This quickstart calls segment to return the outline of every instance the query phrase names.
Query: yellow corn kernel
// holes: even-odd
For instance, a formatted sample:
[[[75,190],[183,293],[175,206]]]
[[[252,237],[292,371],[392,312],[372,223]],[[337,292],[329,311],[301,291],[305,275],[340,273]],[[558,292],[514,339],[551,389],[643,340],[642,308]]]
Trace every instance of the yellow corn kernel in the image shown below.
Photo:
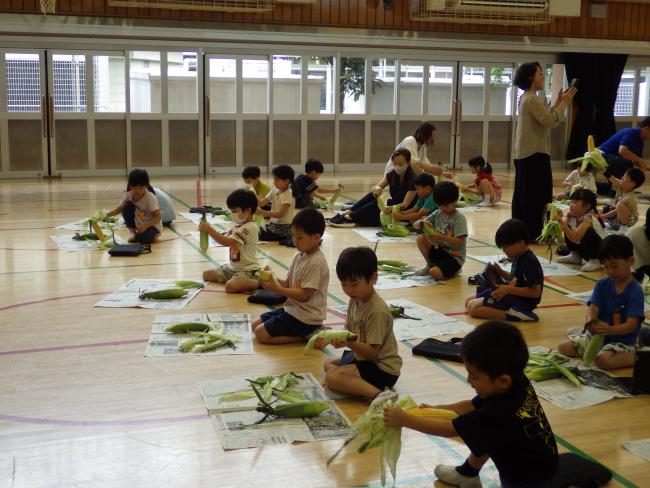
[[[442,419],[452,420],[458,417],[457,413],[451,410],[435,408],[425,407],[413,407],[405,411],[407,414],[419,417]]]

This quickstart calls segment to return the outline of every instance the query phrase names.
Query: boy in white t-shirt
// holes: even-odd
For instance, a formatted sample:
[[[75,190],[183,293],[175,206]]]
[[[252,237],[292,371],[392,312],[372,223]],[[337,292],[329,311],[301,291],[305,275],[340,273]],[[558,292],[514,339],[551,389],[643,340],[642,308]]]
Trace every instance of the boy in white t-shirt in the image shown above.
[[[276,241],[285,242],[291,240],[291,225],[294,215],[296,202],[293,193],[293,186],[295,173],[291,166],[285,165],[278,165],[272,169],[272,175],[274,187],[265,197],[260,199],[257,214],[270,219],[265,229],[261,229],[259,239],[265,241]],[[260,208],[270,202],[271,204],[271,210],[264,210]]]
[[[221,283],[225,283],[225,290],[228,294],[258,289],[259,283],[254,275],[260,268],[256,258],[258,239],[258,230],[254,219],[257,208],[257,198],[253,192],[243,189],[237,189],[228,196],[226,203],[231,212],[235,226],[225,233],[220,232],[214,228],[206,221],[199,222],[199,231],[208,233],[215,241],[224,246],[229,247],[229,263],[203,272],[203,280]]]

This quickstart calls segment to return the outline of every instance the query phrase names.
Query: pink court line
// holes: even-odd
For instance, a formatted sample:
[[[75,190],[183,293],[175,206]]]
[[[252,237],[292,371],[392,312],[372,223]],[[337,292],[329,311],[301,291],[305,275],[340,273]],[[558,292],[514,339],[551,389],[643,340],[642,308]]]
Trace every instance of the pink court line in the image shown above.
[[[147,343],[149,339],[133,339],[127,340],[106,342],[85,344],[56,346],[21,350],[5,351],[0,352],[0,356],[34,353],[48,352],[55,351],[75,349],[80,349],[102,347],[126,345],[130,344]]]
[[[54,297],[26,302],[23,302],[2,307],[0,307],[0,311],[36,304],[52,301],[63,300],[65,299],[76,298],[106,294],[111,292],[104,291],[100,292],[86,294],[70,295],[66,296]]]
[[[36,418],[0,414],[0,421],[42,425],[65,426],[78,426],[82,427],[93,426],[104,426],[108,427],[117,426],[128,426],[175,423],[196,420],[201,420],[208,417],[207,413],[197,415],[149,419],[119,420],[66,420],[58,419]]]
[[[548,309],[557,308],[570,307],[579,306],[582,304],[579,302],[576,302],[572,303],[557,304],[545,305],[541,305],[535,308],[538,309]],[[444,315],[451,316],[455,316],[464,315],[467,313],[465,312],[453,312],[449,313],[445,313]]]

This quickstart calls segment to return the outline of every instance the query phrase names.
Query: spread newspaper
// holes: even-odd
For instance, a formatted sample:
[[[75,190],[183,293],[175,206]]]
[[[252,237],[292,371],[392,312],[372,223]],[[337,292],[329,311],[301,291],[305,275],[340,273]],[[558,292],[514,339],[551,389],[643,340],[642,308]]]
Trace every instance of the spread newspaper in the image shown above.
[[[543,270],[544,276],[561,276],[578,275],[582,273],[579,270],[571,268],[565,265],[554,262],[552,262],[545,258],[537,256]],[[486,264],[491,263],[497,263],[504,270],[510,272],[512,264],[503,253],[499,255],[489,255],[485,256],[481,255],[473,255],[467,256],[473,259]]]
[[[299,390],[306,401],[316,400],[329,402],[330,407],[315,417],[292,419],[280,418],[271,416],[259,423],[266,415],[257,411],[258,399],[255,397],[242,400],[224,402],[220,400],[223,394],[246,391],[250,391],[250,384],[245,378],[196,382],[197,386],[207,408],[209,416],[224,449],[239,449],[272,445],[289,444],[296,441],[305,442],[348,438],[350,434],[350,422],[334,402],[328,398],[323,389],[311,373],[295,373],[302,378],[297,384],[291,384],[291,389]],[[282,400],[273,404],[282,404]]]
[[[213,356],[254,354],[249,313],[194,313],[192,314],[156,315],[145,353],[145,357],[176,356]],[[200,323],[219,322],[223,324],[223,334],[235,336],[240,339],[234,342],[234,347],[223,347],[213,350],[197,353],[182,352],[179,348],[179,344],[197,337],[190,334],[174,334],[165,332],[166,328],[174,324],[187,322]]]
[[[177,310],[181,309],[200,292],[201,288],[186,288],[188,293],[181,298],[161,300],[145,299],[138,298],[142,293],[155,291],[172,288],[178,288],[174,283],[179,280],[159,279],[131,279],[116,291],[106,296],[93,306],[97,307],[120,308],[129,308],[133,307],[168,310]]]

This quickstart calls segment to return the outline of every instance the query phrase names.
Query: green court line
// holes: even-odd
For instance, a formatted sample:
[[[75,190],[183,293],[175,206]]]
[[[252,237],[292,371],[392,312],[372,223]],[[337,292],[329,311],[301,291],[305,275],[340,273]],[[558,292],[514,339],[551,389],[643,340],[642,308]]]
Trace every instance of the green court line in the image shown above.
[[[577,455],[595,462],[599,462],[596,459],[588,455],[583,451],[559,436],[555,435],[556,441],[565,448]],[[447,365],[433,358],[425,358],[429,361],[458,380],[467,383],[464,376]],[[599,463],[608,468],[612,474],[614,479],[623,485],[629,488],[638,488],[636,485],[602,463]],[[190,242],[170,225],[170,227],[175,233],[191,246],[202,254],[201,250],[194,244]],[[269,255],[263,251],[259,251],[264,255],[280,266],[284,269],[289,269],[286,265]],[[332,294],[328,290],[328,296],[342,304],[346,302]],[[471,238],[467,238],[490,247],[499,248],[491,244]],[[190,208],[189,205],[175,197],[168,192],[171,198]],[[411,349],[414,347],[411,341],[400,341]],[[213,262],[209,256],[205,255],[207,259]],[[554,289],[545,283],[544,286]]]

